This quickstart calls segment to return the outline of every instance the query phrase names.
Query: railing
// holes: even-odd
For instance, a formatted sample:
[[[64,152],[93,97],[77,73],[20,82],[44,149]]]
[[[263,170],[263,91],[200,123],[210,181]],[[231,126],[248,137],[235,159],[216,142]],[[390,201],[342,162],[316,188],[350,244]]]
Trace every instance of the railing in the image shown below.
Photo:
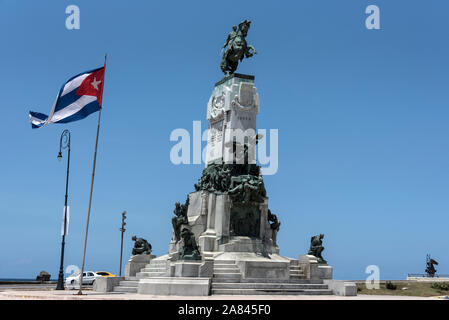
[[[449,278],[449,274],[436,274],[432,277],[427,274],[408,274],[408,277],[412,277],[427,278]]]

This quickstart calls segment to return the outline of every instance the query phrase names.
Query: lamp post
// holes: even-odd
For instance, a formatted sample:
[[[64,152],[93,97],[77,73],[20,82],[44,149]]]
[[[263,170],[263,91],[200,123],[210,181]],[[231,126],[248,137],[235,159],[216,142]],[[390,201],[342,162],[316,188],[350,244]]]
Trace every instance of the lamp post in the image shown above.
[[[59,152],[57,157],[60,162],[63,156],[62,155],[62,149],[68,149],[67,172],[66,181],[65,198],[64,215],[63,230],[62,234],[61,255],[60,266],[57,286],[55,290],[64,290],[64,279],[63,266],[64,256],[65,238],[67,226],[67,213],[68,191],[69,174],[70,160],[70,131],[66,129],[62,133],[60,139],[60,147]]]
[[[126,224],[125,220],[126,218],[126,212],[125,210],[122,214],[122,224],[120,229],[121,233],[121,246],[120,259],[120,263],[119,276],[121,276],[122,272],[122,261],[123,243],[123,235],[126,230],[124,227]]]

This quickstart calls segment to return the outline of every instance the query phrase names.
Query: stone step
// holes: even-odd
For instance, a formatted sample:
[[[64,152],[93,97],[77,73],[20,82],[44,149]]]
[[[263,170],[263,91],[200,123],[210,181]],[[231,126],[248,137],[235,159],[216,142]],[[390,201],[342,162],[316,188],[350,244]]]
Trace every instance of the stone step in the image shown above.
[[[301,273],[304,271],[300,269],[290,269],[290,271],[289,269],[290,273]]]
[[[256,289],[267,290],[272,289],[287,290],[300,289],[298,290],[307,289],[328,289],[328,286],[325,284],[305,284],[283,283],[212,283],[212,289]]]
[[[119,282],[119,286],[132,287],[137,287],[139,282],[139,280],[124,280]]]
[[[151,262],[151,263],[146,265],[145,267],[148,268],[154,267],[161,268],[166,268],[167,264],[166,262],[155,263]]]
[[[222,268],[237,267],[238,269],[238,266],[234,264],[223,264],[214,262],[214,268]]]
[[[160,268],[152,267],[148,267],[150,268],[145,268],[140,271],[143,272],[165,272],[166,270],[166,268]]]
[[[239,272],[240,272],[240,268],[234,265],[214,265],[214,270],[235,270]]]
[[[246,283],[286,283],[307,284],[323,284],[323,280],[315,279],[317,280],[305,279],[281,279],[283,280],[277,279],[258,278],[246,279],[242,279],[238,281],[235,281],[235,279],[231,279],[221,278],[214,277],[213,279],[212,277],[212,284],[219,283],[227,283],[231,282]]]
[[[293,270],[301,270],[301,267],[299,266],[290,266],[290,268],[288,269]]]
[[[163,265],[161,264],[165,265],[167,262],[167,260],[151,260],[149,264],[150,265]]]
[[[203,258],[210,258],[208,257],[212,258],[215,254],[215,252],[203,251],[202,254]]]
[[[241,274],[239,273],[214,273],[213,278],[216,279],[231,279],[235,281],[241,279]]]
[[[290,275],[290,279],[303,279],[307,278],[303,275],[298,275],[300,276],[296,275]]]
[[[165,272],[140,272],[136,274],[137,278],[140,279],[150,277],[160,277],[165,275]]]
[[[137,293],[138,288],[136,287],[119,286],[115,286],[113,291],[116,292],[133,293]]]
[[[227,269],[221,270],[215,270],[214,268],[214,275],[223,274],[233,274],[239,277],[240,277],[240,270],[231,270]]]
[[[215,295],[333,295],[333,291],[328,289],[212,289],[212,294]]]
[[[214,264],[223,264],[230,265],[228,264],[235,265],[235,261],[233,260],[216,260],[215,259]]]

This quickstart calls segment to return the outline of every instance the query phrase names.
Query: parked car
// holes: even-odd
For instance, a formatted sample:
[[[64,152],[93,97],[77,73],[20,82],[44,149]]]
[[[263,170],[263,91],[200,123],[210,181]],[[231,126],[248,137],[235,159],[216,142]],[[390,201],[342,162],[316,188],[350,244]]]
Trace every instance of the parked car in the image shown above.
[[[106,271],[99,271],[95,272],[96,274],[101,276],[104,277],[116,277],[116,275]]]
[[[101,277],[101,276],[92,271],[86,271],[84,272],[83,273],[83,285],[88,284],[86,285],[93,284],[95,280],[96,279]],[[80,278],[80,272],[78,271],[66,278],[65,282],[66,286],[70,287],[79,286]]]

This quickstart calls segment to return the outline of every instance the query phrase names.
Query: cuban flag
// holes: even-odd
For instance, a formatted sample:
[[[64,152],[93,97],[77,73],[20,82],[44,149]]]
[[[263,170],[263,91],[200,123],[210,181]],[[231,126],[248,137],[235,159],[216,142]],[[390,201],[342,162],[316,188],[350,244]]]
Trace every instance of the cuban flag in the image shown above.
[[[57,97],[50,113],[48,116],[41,113],[30,111],[29,115],[32,128],[39,128],[51,123],[67,123],[83,119],[93,113],[100,110],[102,103],[102,98],[104,81],[105,67],[104,67],[82,73],[71,78],[62,86],[58,93]]]

